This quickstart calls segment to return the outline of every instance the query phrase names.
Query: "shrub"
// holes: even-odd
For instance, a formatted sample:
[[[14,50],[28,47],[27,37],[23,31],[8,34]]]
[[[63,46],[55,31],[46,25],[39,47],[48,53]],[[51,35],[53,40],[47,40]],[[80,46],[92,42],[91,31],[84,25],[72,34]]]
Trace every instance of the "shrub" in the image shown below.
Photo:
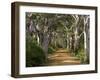
[[[82,49],[78,51],[77,50],[77,55],[76,55],[81,61],[81,63],[87,63],[86,57],[85,53],[83,49]]]
[[[48,54],[52,54],[55,50],[51,47],[49,47],[48,50]]]
[[[45,55],[42,49],[35,43],[33,42],[35,41],[31,41],[27,40],[26,43],[26,67],[40,66],[42,66],[45,62]]]

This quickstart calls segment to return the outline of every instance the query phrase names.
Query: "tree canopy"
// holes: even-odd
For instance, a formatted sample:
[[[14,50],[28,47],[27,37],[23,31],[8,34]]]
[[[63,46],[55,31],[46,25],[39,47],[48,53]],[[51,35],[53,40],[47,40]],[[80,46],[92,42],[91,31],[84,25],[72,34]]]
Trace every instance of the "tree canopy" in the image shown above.
[[[89,19],[90,21],[89,15],[85,15],[71,14],[58,14],[44,13],[40,13],[26,12],[26,38],[27,40],[31,40],[35,42],[36,42],[37,45],[41,47],[44,52],[46,59],[48,55],[48,51],[49,47],[52,47],[56,49],[59,48],[65,48],[72,52],[75,56],[80,50],[84,50],[84,56],[85,54],[84,61],[87,61],[89,56]]]

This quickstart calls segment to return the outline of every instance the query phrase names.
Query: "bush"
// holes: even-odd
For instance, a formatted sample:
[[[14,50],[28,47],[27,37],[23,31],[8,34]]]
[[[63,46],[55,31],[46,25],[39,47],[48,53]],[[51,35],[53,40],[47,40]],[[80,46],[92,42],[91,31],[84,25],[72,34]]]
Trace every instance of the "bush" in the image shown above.
[[[77,54],[76,56],[81,60],[81,63],[87,63],[86,57],[85,53],[83,49],[82,49],[78,51],[77,51],[76,55]]]
[[[52,54],[55,50],[51,47],[49,47],[48,50],[48,54]]]
[[[40,66],[42,66],[45,62],[45,55],[43,51],[37,44],[32,41],[27,40],[26,43],[26,67]]]

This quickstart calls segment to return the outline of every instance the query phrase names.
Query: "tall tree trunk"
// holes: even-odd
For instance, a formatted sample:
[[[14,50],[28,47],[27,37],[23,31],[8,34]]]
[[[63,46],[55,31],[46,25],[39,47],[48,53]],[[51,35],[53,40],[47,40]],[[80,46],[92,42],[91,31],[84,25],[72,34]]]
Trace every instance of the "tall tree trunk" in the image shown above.
[[[69,44],[68,36],[67,34],[67,49],[69,49],[69,45],[68,42]]]
[[[89,35],[90,37],[89,31],[89,18],[88,21],[86,25],[86,31],[85,29],[86,33],[86,44],[87,46],[86,51],[87,61],[89,64],[89,50],[90,52],[89,48],[90,50],[90,45],[89,47],[90,43],[89,39],[90,41],[89,37],[90,39]]]
[[[87,50],[86,38],[86,32],[84,30],[84,52],[85,54],[84,61],[85,63],[87,57],[86,54],[87,56],[87,52],[86,48]]]
[[[45,54],[46,61],[47,63],[48,52],[49,40],[49,38],[47,34],[44,34],[43,37],[42,48]]]
[[[72,44],[72,37],[70,35],[70,43],[69,41],[70,45],[69,48],[70,46],[70,50],[71,52]]]
[[[40,43],[40,39],[38,35],[36,35],[37,39],[38,46]]]
[[[86,33],[87,37],[86,35],[86,46],[87,44],[86,53],[87,59],[86,59],[89,64],[89,51],[90,47],[89,44],[90,46],[89,39],[89,31],[87,32]]]
[[[42,33],[38,33],[39,39],[39,44],[42,48],[43,39],[43,37]]]
[[[78,46],[78,31],[77,26],[74,33],[75,34],[74,39],[75,37],[74,46],[74,51],[76,51]]]
[[[85,62],[86,62],[89,56],[89,18],[90,17],[86,16],[84,18],[84,45],[85,55],[85,59],[84,57]]]
[[[86,62],[87,54],[87,50],[86,52],[87,47],[86,40],[87,42],[86,37],[87,36],[86,33],[85,28],[86,30],[85,18],[84,19],[84,32],[83,30],[84,36],[84,54],[85,52],[84,62]]]

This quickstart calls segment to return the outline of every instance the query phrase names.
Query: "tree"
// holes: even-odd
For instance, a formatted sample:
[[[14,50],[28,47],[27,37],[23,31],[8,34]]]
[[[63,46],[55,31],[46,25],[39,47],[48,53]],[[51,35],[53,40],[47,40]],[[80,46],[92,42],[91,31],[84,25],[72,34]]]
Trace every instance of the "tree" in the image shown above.
[[[84,44],[85,56],[85,61],[88,60],[89,54],[89,16],[84,15],[83,17],[84,25],[84,32],[83,30],[84,34]]]
[[[41,14],[37,13],[28,13],[27,15],[29,16],[27,16],[29,23],[28,21],[29,27],[27,28],[29,33],[34,33],[35,35],[36,38],[37,36],[38,43],[44,51],[45,53],[46,58],[48,54],[47,55],[48,50],[48,46],[51,40],[51,38],[53,34],[53,33],[56,29],[58,26],[60,16],[56,14],[47,14],[43,13],[45,14],[39,13]]]
[[[75,51],[79,50],[81,45],[83,46],[84,44],[84,49],[87,54],[88,57],[89,55],[87,51],[90,51],[85,49],[88,49],[89,45],[89,39],[88,41],[89,37],[89,16],[87,15],[68,14],[57,14],[41,13],[35,13],[29,12],[27,13],[26,14],[26,32],[28,36],[29,39],[30,37],[30,40],[35,40],[37,43],[43,50],[45,54],[45,55],[47,59],[48,53],[48,49],[50,44],[56,47],[60,47],[69,49],[71,52],[75,53]],[[83,48],[82,46],[81,48]]]

